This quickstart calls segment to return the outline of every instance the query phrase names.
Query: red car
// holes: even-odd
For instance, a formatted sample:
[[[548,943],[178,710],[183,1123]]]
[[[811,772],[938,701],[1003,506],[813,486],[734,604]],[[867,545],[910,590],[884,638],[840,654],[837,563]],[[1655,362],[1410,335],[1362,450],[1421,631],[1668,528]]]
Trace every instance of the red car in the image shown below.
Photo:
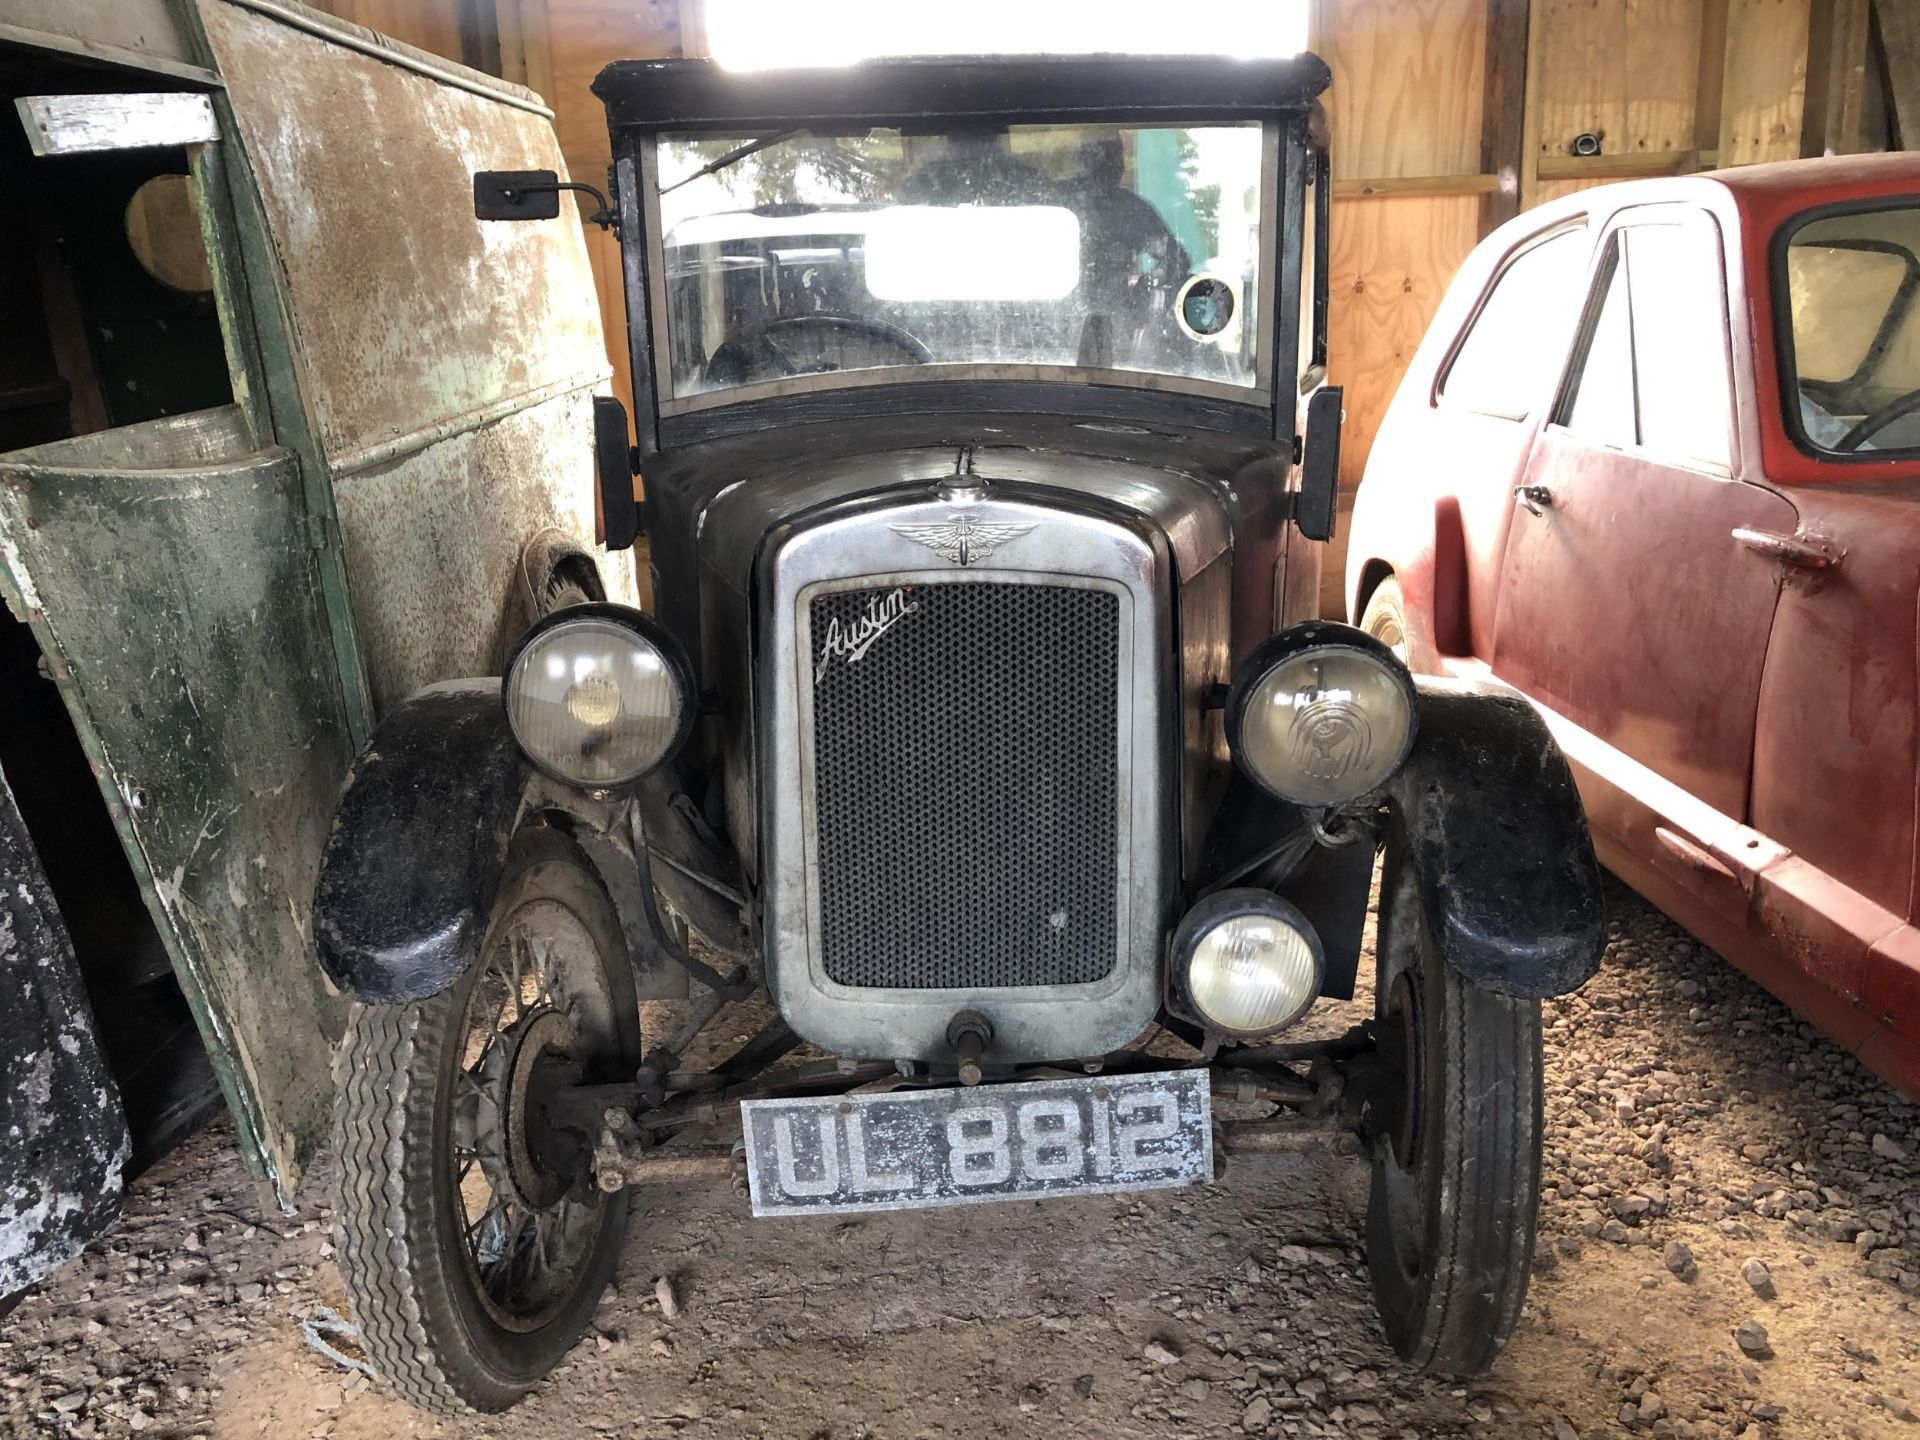
[[[1602,861],[1621,877],[1909,1095],[1920,1096],[1920,930],[1916,930],[1916,823],[1920,786],[1920,154],[1820,159],[1591,189],[1523,214],[1483,241],[1459,272],[1382,425],[1357,497],[1346,583],[1350,617],[1403,652],[1416,671],[1504,681],[1535,703],[1574,765]]]

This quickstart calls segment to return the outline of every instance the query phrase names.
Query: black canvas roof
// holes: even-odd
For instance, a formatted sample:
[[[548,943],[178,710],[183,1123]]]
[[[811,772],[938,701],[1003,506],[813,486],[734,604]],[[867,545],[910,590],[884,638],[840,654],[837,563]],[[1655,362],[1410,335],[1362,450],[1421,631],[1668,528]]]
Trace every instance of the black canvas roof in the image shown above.
[[[1003,123],[1195,123],[1265,119],[1303,111],[1330,82],[1330,73],[1319,57],[1307,54],[1285,59],[1243,60],[1218,56],[1130,56],[962,57],[875,59],[842,68],[739,71],[709,61],[678,59],[615,62],[600,73],[593,86],[616,128],[725,130],[806,127],[901,125],[965,118]]]

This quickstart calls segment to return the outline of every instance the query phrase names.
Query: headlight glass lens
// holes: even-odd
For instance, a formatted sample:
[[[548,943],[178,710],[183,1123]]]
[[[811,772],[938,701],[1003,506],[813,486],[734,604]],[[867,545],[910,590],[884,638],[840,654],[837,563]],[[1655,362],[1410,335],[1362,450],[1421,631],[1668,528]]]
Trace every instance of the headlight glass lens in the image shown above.
[[[1254,912],[1229,916],[1202,933],[1188,963],[1187,985],[1192,1002],[1205,1018],[1223,1030],[1249,1034],[1272,1030],[1298,1017],[1313,1001],[1319,982],[1320,961],[1311,938],[1282,915]]]
[[[506,680],[508,718],[516,740],[533,761],[570,783],[593,788],[620,784],[646,773],[665,759],[679,731],[686,698],[677,672],[657,647],[635,630],[604,618],[586,617],[561,623],[533,637],[515,659]]]
[[[1240,716],[1239,741],[1244,763],[1276,793],[1303,806],[1342,805],[1374,790],[1392,776],[1408,749],[1413,720],[1406,682],[1385,661],[1362,650],[1332,646],[1308,649],[1280,661],[1253,685]]]

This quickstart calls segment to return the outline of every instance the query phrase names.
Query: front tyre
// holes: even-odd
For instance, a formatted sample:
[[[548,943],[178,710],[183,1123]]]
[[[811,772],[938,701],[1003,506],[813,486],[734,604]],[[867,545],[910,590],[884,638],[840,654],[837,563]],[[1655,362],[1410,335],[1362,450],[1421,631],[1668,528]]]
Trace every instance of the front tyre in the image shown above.
[[[451,988],[425,1001],[399,1006],[355,1005],[340,1053],[336,1113],[338,1160],[337,1248],[347,1293],[368,1358],[395,1393],[419,1407],[445,1413],[504,1410],[521,1397],[564,1356],[585,1327],[616,1264],[626,1221],[626,1197],[599,1193],[569,1138],[544,1126],[541,1095],[576,1072],[588,1083],[629,1078],[639,1061],[640,1035],[630,967],[614,908],[582,858],[563,836],[536,826],[517,836],[477,960]]]
[[[1367,1224],[1368,1262],[1381,1321],[1398,1354],[1415,1365],[1447,1375],[1470,1376],[1485,1372],[1519,1317],[1530,1271],[1538,1204],[1543,1102],[1540,1003],[1507,997],[1466,981],[1443,963],[1401,836],[1389,840],[1382,876],[1376,1000],[1383,1058],[1393,1079],[1373,1126],[1374,1161]]]

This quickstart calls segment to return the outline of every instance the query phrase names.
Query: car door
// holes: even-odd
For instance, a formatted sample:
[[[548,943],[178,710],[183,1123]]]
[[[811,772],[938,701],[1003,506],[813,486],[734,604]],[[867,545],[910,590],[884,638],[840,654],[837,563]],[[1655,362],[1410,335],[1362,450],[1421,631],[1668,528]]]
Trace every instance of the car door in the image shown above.
[[[1514,499],[1514,524],[1503,566],[1493,665],[1496,674],[1601,743],[1594,753],[1635,760],[1728,818],[1746,818],[1757,696],[1780,584],[1778,566],[1733,539],[1738,528],[1792,534],[1796,509],[1778,493],[1741,480],[1735,448],[1723,247],[1718,226],[1708,214],[1690,205],[1661,205],[1625,211],[1606,238],[1559,401],[1534,443]],[[1645,791],[1624,765],[1608,778],[1628,791]]]

